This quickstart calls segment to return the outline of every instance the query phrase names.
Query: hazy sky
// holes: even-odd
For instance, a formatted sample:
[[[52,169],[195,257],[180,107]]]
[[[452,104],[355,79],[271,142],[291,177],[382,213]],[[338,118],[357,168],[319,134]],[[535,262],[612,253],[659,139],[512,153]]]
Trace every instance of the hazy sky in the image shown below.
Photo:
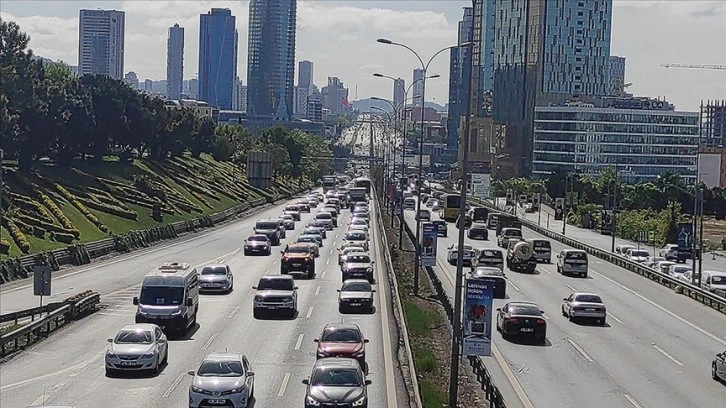
[[[315,83],[320,86],[327,84],[327,76],[338,76],[350,89],[350,100],[362,98],[372,96],[391,97],[392,81],[372,77],[374,72],[403,77],[410,83],[413,69],[418,63],[414,56],[401,48],[376,43],[376,38],[383,37],[410,45],[426,60],[437,51],[456,42],[458,21],[462,15],[462,7],[471,5],[470,1],[456,0],[404,1],[312,1],[298,0],[298,8],[296,60],[308,59],[314,62]],[[704,64],[726,64],[726,0],[712,1],[673,0],[669,1],[615,0],[612,36],[612,54],[627,57],[626,80],[634,84],[628,90],[636,95],[665,96],[681,110],[696,110],[701,99],[726,99],[726,70],[665,69],[658,66],[664,63]],[[36,54],[78,65],[78,10],[82,8],[100,8],[124,10],[126,15],[125,72],[136,71],[141,79],[164,79],[166,71],[166,48],[167,28],[177,22],[186,29],[184,78],[194,77],[197,72],[199,14],[205,13],[212,7],[230,8],[236,17],[240,40],[238,75],[246,83],[248,1],[151,1],[115,1],[1,0],[0,17],[17,22],[31,37],[30,45]],[[442,77],[427,81],[426,99],[444,105],[448,98],[448,52],[439,55],[431,65],[429,73],[438,73]]]

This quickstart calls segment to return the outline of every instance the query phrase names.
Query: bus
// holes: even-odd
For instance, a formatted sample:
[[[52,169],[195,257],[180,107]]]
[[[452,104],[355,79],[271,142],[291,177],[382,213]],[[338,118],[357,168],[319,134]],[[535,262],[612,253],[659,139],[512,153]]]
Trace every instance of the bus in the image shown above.
[[[461,199],[461,195],[457,194],[446,194],[441,201],[440,210],[440,217],[449,222],[455,222],[459,216],[460,212]]]
[[[371,193],[371,180],[368,178],[364,177],[360,177],[355,180],[355,187],[361,187],[366,189],[366,193],[370,195]]]
[[[335,190],[337,186],[337,178],[334,174],[329,176],[323,176],[322,180],[323,184],[323,188],[324,192],[326,192],[330,190]]]

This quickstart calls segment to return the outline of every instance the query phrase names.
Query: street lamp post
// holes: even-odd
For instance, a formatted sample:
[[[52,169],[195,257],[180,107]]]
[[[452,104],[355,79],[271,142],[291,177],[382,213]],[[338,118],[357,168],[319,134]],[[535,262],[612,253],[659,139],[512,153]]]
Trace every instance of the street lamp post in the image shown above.
[[[419,155],[417,188],[419,192],[420,199],[420,190],[422,185],[423,167],[423,154],[424,130],[425,108],[425,91],[426,77],[429,66],[435,57],[443,52],[454,48],[466,46],[473,44],[472,42],[445,47],[433,54],[431,58],[425,63],[418,53],[410,47],[404,44],[391,41],[391,40],[380,38],[376,41],[383,44],[399,46],[406,49],[413,53],[419,61],[423,70],[421,92],[421,113],[420,136],[418,145],[419,147]],[[416,241],[414,245],[416,249],[413,287],[414,291],[414,295],[418,295],[420,260],[421,253],[420,248],[421,220],[418,216],[421,209],[421,200],[418,198],[416,212]]]
[[[390,143],[386,143],[383,147],[384,165],[383,186],[384,196],[388,191],[389,180],[390,148]],[[390,124],[394,120],[389,113],[385,110],[381,108],[377,107],[372,108],[385,114],[388,120],[384,124],[384,131],[388,129]],[[381,141],[390,139],[390,132],[389,135],[381,139]],[[387,209],[389,206],[389,200],[384,200]]]

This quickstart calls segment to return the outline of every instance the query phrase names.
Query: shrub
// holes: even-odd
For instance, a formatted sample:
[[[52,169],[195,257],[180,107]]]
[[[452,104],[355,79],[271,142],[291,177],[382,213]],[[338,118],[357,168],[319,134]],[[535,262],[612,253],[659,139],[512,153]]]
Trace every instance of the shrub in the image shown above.
[[[57,271],[61,268],[53,252],[42,252],[35,255],[34,259],[36,265],[46,265],[51,266],[53,271]]]
[[[10,244],[10,242],[9,242],[3,238],[1,238],[0,241],[0,253],[5,254],[9,254]]]
[[[45,234],[46,232],[43,228],[35,226],[33,228],[33,235],[38,238],[43,239],[45,238]]]
[[[67,244],[71,244],[74,240],[75,238],[72,234],[58,233],[54,232],[52,233],[51,234],[51,239],[55,240],[55,241]]]
[[[18,227],[13,220],[2,216],[2,223],[7,229],[10,235],[23,253],[29,253],[31,248],[30,244],[25,235]]]
[[[54,224],[50,224],[34,218],[21,214],[17,214],[16,218],[24,224],[29,226],[29,233],[33,233],[32,227],[39,227],[47,231],[54,232],[69,234],[74,235],[76,239],[80,238],[80,231],[76,229],[71,230],[58,226]],[[21,230],[23,229],[21,226]]]
[[[90,256],[84,244],[77,244],[75,245],[70,245],[66,248],[70,251],[71,262],[75,265],[82,265],[90,263]]]
[[[112,206],[101,202],[97,202],[87,199],[78,199],[82,204],[93,209],[100,211],[123,218],[133,220],[137,220],[138,214],[134,211],[129,210],[115,206]]]
[[[77,230],[75,226],[65,215],[61,209],[57,206],[53,200],[41,191],[39,187],[34,186],[36,195],[43,205],[49,209],[50,211],[64,228],[68,230]]]
[[[97,217],[90,212],[78,199],[65,188],[59,184],[55,183],[55,186],[59,193],[75,207],[93,224],[98,227],[101,231],[106,232],[109,230],[104,226]]]

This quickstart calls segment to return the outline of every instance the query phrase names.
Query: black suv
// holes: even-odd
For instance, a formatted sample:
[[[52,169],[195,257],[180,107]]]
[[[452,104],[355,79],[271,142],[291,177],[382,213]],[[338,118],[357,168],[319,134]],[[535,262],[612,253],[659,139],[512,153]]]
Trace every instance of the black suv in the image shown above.
[[[277,220],[258,220],[253,229],[256,234],[262,234],[267,236],[271,242],[272,245],[275,246],[280,245],[280,241],[282,237],[282,233],[280,227],[281,221]]]

